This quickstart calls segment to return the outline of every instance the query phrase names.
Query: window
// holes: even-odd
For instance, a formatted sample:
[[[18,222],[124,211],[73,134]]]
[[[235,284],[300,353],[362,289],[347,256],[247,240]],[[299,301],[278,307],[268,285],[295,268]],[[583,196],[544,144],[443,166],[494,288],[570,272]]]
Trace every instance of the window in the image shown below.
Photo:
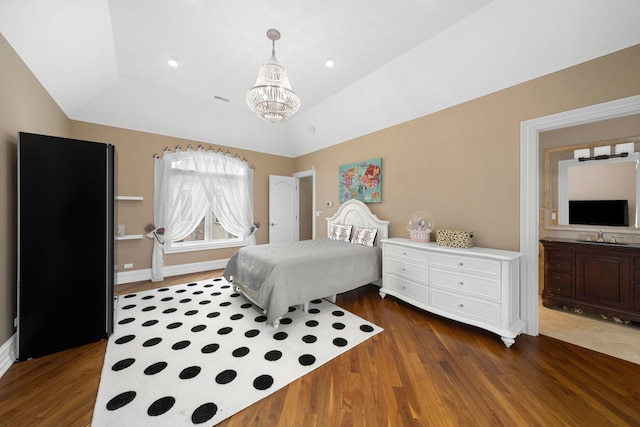
[[[228,232],[219,222],[212,211],[208,211],[193,231],[186,237],[176,242],[167,242],[165,252],[172,253],[230,247],[241,246],[246,245],[246,241],[240,239],[236,236]]]

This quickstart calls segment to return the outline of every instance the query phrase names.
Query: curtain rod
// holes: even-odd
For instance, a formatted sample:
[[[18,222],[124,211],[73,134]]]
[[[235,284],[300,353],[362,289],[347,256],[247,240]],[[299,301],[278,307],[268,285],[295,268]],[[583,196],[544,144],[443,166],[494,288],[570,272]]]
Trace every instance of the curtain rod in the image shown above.
[[[205,151],[209,151],[223,154],[231,157],[231,152],[228,150],[223,153],[223,149],[219,146],[216,152],[213,146],[209,146]],[[242,160],[237,152],[233,157],[246,163],[249,161],[243,157]],[[197,150],[205,150],[202,144],[197,146]],[[159,159],[161,157],[155,153],[151,156],[155,159]],[[174,149],[174,151],[182,150],[181,146],[177,145]],[[165,147],[164,152],[171,152],[170,147]],[[193,150],[193,148],[190,144],[187,146],[187,150]],[[255,169],[255,165],[251,165],[250,168]]]

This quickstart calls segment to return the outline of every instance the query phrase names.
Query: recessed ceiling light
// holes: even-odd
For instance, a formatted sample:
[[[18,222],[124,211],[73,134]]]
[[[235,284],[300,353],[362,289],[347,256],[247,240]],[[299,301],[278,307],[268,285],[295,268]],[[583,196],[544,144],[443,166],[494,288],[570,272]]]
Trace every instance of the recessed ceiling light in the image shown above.
[[[178,67],[178,63],[177,61],[173,59],[169,59],[167,63],[168,63],[168,65],[175,68],[176,67]]]
[[[327,68],[331,68],[335,65],[333,60],[327,60],[325,64]]]

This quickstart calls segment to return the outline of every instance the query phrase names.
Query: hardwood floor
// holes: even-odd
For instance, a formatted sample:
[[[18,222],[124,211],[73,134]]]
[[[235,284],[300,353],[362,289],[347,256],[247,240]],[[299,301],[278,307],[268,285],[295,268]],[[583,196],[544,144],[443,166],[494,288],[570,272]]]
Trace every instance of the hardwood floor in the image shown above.
[[[410,306],[390,296],[380,300],[375,286],[369,285],[337,297],[337,305],[383,327],[384,331],[218,425],[225,427],[246,426],[579,426],[631,426],[640,424],[640,366],[632,363],[543,336],[535,337],[520,335],[510,349],[505,348],[499,337],[488,332],[432,315]],[[106,345],[104,341],[32,360],[15,363],[0,380],[0,426],[90,426]],[[118,294],[200,280],[220,275],[220,271],[170,278],[160,283],[140,283],[119,286]]]

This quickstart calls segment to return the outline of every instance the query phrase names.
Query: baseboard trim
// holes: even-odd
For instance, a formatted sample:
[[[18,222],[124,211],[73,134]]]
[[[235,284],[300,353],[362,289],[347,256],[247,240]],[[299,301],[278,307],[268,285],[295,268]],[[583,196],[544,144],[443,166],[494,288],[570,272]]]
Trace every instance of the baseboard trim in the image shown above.
[[[221,269],[225,268],[229,260],[230,259],[221,259],[216,260],[163,267],[163,276],[168,277],[211,270]],[[143,269],[126,272],[118,272],[116,275],[116,285],[140,281],[151,280],[151,269]]]
[[[5,374],[15,361],[17,358],[17,353],[16,349],[17,341],[17,335],[13,334],[0,348],[0,378]]]

